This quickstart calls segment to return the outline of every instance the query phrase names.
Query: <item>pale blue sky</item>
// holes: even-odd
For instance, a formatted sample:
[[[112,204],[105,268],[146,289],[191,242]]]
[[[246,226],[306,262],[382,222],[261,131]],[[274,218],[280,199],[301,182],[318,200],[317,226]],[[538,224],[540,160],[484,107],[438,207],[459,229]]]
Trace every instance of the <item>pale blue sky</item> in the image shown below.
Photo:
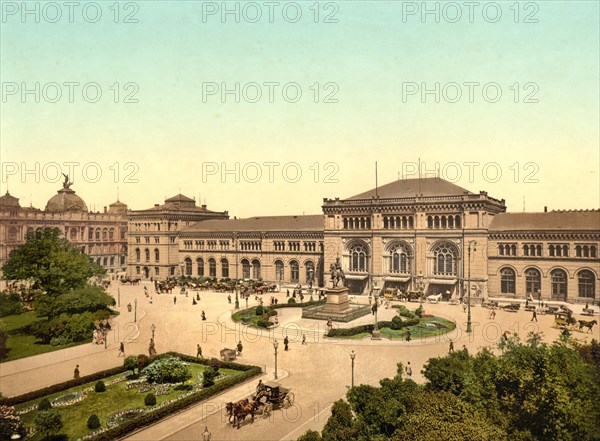
[[[6,84],[99,83],[103,94],[98,103],[85,103],[77,89],[73,104],[65,96],[57,103],[22,101],[21,95],[3,95],[1,106],[1,162],[41,166],[50,162],[96,162],[102,167],[102,179],[93,183],[76,170],[74,190],[96,209],[113,201],[118,184],[122,200],[134,208],[145,208],[176,193],[206,197],[210,209],[229,210],[232,215],[319,213],[322,197],[349,196],[374,187],[373,164],[378,160],[380,184],[396,179],[403,164],[420,158],[431,168],[451,162],[499,163],[503,173],[498,182],[486,182],[479,167],[472,182],[465,175],[456,183],[472,191],[485,190],[494,197],[505,198],[510,211],[521,211],[525,196],[528,212],[549,208],[597,208],[599,204],[599,2],[536,2],[538,23],[523,23],[527,1],[520,3],[519,23],[514,22],[513,2],[499,2],[503,15],[497,23],[488,23],[477,9],[472,24],[465,16],[459,23],[435,22],[430,15],[424,24],[418,16],[401,17],[409,2],[336,2],[338,23],[313,23],[313,2],[299,2],[304,16],[296,23],[287,23],[277,8],[273,24],[265,17],[258,23],[221,22],[219,15],[201,18],[208,2],[138,2],[137,23],[114,23],[111,2],[100,2],[104,16],[96,23],[87,23],[76,9],[73,24],[65,17],[57,23],[35,23],[30,15],[24,24],[19,15],[4,15],[1,25],[1,76],[4,89]],[[299,83],[303,93],[299,103],[287,103],[278,92],[272,104],[265,97],[257,103],[221,101],[219,95],[202,97],[202,83],[266,82]],[[202,177],[202,162],[242,164],[295,161],[302,167],[303,177],[296,183],[286,182],[277,168],[274,181],[270,184],[266,171],[259,183],[236,183],[230,174],[224,182],[217,176]],[[419,94],[401,99],[405,82],[440,84],[464,82],[498,83],[504,93],[498,103],[485,102],[478,87],[472,104],[465,95],[458,103],[434,102],[432,96],[423,104]],[[18,174],[8,179],[11,193],[40,208],[61,185]],[[311,84],[337,83],[336,103],[314,103]],[[136,82],[138,103],[114,103],[111,84],[121,83],[120,102],[124,97],[123,83]],[[138,183],[123,183],[125,169],[116,181],[110,165],[136,162]],[[338,163],[337,183],[323,182],[327,162]],[[536,103],[524,103],[526,82],[537,84]],[[322,171],[316,184],[311,164],[318,162]],[[535,170],[536,183],[523,183],[526,173]],[[519,103],[514,102],[513,83],[520,83]],[[518,182],[514,182],[514,162],[522,167]],[[321,20],[327,11],[321,1]],[[522,168],[533,161],[537,168]],[[122,2],[120,20],[126,12]]]

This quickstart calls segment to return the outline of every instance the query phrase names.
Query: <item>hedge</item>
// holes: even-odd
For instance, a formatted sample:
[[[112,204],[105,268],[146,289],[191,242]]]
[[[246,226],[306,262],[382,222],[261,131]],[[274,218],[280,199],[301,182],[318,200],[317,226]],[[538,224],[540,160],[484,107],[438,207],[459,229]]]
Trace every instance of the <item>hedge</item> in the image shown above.
[[[374,329],[374,324],[369,324],[350,328],[344,328],[332,329],[327,332],[326,337],[336,337],[351,336],[366,332],[372,333]],[[391,327],[392,323],[391,321],[381,321],[377,323],[379,329],[389,327]]]

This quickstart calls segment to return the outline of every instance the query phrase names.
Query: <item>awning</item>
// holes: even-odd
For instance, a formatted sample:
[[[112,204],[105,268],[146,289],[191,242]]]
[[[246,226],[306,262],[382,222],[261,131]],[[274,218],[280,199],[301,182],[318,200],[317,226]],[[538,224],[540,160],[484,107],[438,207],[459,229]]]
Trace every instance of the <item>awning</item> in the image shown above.
[[[385,282],[386,281],[393,282],[407,282],[412,278],[409,276],[404,277],[386,276],[388,277],[384,277]]]
[[[429,284],[448,285],[452,285],[456,284],[457,280],[455,279],[430,279],[428,280]]]
[[[364,275],[350,274],[345,275],[346,280],[347,279],[354,280],[364,280],[368,278],[368,274]]]

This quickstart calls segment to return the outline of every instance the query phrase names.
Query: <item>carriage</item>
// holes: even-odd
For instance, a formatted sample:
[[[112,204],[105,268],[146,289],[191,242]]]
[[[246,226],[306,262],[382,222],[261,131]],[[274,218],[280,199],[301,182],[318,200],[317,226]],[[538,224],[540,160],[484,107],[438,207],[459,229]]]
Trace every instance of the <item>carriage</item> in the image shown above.
[[[225,348],[220,351],[220,356],[222,360],[227,361],[231,361],[235,360],[237,355],[237,351],[234,349]]]
[[[290,389],[281,386],[277,383],[273,382],[265,382],[263,391],[255,397],[256,403],[258,404],[259,412],[266,418],[270,416],[274,408],[288,408],[294,403],[294,395]]]
[[[574,319],[572,315],[566,312],[556,312],[555,315],[554,326],[558,328],[565,329],[573,329],[576,324],[577,324],[577,320]]]

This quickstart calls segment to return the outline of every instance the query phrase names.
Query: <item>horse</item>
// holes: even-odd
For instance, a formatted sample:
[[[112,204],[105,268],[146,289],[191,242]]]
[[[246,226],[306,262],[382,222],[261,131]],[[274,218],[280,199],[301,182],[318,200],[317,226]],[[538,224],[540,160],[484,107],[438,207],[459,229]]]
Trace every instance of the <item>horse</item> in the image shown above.
[[[234,412],[237,406],[244,405],[248,403],[248,399],[244,399],[236,402],[228,402],[226,405],[226,415],[228,416],[228,420],[231,424],[231,420],[234,416]]]
[[[441,293],[436,295],[431,295],[427,296],[427,299],[429,303],[439,303],[442,297],[442,295]]]
[[[241,428],[240,427],[240,423],[244,421],[249,414],[251,417],[251,423],[253,423],[255,418],[255,413],[258,408],[258,404],[256,401],[250,402],[246,399],[244,404],[239,402],[234,405],[233,412],[234,418],[233,425],[237,425],[237,429]]]
[[[597,324],[597,320],[588,321],[582,320],[580,320],[578,321],[579,325],[579,331],[582,332],[583,328],[588,328],[588,332],[591,332],[593,327],[593,326]]]

